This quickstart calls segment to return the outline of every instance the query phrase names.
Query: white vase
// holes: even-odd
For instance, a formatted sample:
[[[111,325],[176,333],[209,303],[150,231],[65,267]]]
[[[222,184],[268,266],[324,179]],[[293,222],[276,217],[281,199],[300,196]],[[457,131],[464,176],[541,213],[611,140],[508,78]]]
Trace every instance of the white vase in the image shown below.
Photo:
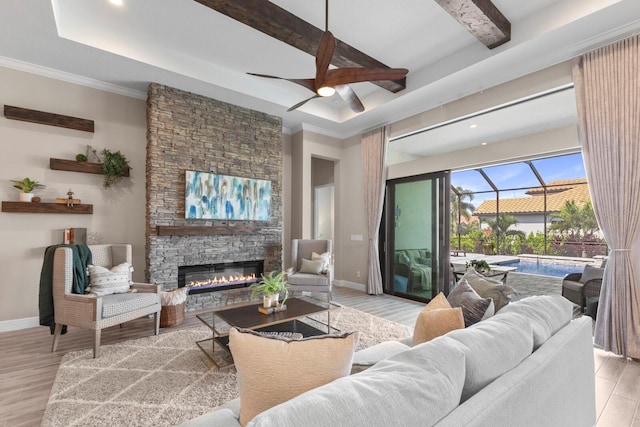
[[[263,297],[263,305],[266,309],[267,308],[279,305],[278,304],[279,298],[279,294],[275,293],[277,294],[265,295]]]
[[[19,197],[21,202],[31,202],[33,197],[34,197],[34,193],[27,193],[21,192]]]

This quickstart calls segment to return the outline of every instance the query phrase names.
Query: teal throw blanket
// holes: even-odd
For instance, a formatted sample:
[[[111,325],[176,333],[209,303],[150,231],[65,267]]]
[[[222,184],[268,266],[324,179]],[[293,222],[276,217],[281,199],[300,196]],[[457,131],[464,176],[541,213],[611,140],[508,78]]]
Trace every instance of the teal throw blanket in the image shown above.
[[[39,315],[40,325],[50,326],[52,334],[55,323],[54,318],[54,310],[52,289],[54,254],[56,249],[60,247],[68,247],[72,249],[73,255],[73,281],[72,292],[76,294],[84,294],[85,289],[88,284],[87,266],[92,263],[92,255],[90,249],[85,245],[73,245],[61,244],[59,245],[53,245],[46,248],[40,277],[39,296]]]

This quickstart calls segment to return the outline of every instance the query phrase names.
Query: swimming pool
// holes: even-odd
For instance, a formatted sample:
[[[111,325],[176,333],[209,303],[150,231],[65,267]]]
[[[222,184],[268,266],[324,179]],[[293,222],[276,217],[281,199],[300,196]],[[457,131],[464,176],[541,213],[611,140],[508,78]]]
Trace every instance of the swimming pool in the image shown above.
[[[581,264],[557,264],[545,262],[539,262],[523,260],[504,263],[501,263],[502,266],[516,267],[517,268],[516,272],[543,275],[557,277],[563,277],[569,273],[582,272],[585,267]]]

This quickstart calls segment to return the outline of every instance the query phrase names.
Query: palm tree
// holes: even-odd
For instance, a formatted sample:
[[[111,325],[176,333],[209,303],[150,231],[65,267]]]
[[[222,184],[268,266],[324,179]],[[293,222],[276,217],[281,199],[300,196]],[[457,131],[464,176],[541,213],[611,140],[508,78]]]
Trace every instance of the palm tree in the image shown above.
[[[505,245],[507,236],[520,236],[523,240],[526,239],[526,234],[519,230],[514,230],[510,229],[511,226],[515,226],[518,222],[515,216],[504,213],[500,213],[495,220],[488,220],[486,221],[490,228],[494,237],[495,235],[498,250]]]
[[[586,202],[582,207],[578,206],[575,201],[567,201],[558,214],[551,217],[552,223],[548,230],[558,232],[562,237],[564,244],[568,244],[570,240],[580,244],[582,256],[586,258],[586,246],[585,241],[593,236],[599,229],[591,201]]]
[[[454,234],[462,233],[460,219],[463,218],[468,221],[471,217],[471,213],[475,210],[475,206],[469,202],[473,201],[474,197],[470,190],[465,189],[460,186],[456,186],[455,191],[451,191],[451,207],[450,205],[452,230]],[[464,200],[468,198],[468,201]]]

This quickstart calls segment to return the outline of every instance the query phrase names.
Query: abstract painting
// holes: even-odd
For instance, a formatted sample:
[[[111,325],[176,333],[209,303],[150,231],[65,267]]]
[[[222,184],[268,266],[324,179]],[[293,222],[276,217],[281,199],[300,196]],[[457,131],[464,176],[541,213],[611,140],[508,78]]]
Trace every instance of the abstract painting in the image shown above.
[[[268,221],[270,217],[271,181],[222,175],[193,171],[186,171],[185,186],[185,219],[245,220]]]

